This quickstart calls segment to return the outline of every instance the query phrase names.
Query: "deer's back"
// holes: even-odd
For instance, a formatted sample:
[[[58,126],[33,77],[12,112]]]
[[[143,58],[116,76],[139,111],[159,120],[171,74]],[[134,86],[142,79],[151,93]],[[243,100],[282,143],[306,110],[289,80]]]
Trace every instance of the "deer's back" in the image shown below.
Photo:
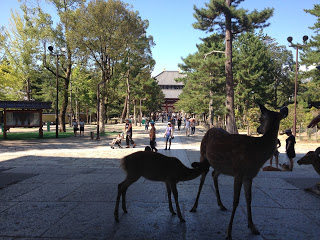
[[[212,128],[207,132],[202,141],[201,146],[201,157],[202,159],[206,158],[214,169],[224,174],[233,176],[239,172],[245,175],[254,177],[258,172],[261,167],[256,160],[261,157],[261,153],[260,149],[259,138],[256,138],[245,135],[234,134],[230,134],[222,129],[216,128]],[[267,160],[268,156],[265,157]]]
[[[140,151],[141,152],[136,152],[129,155],[125,157],[121,160],[121,165],[123,169],[127,172],[128,177],[142,176],[149,180],[158,181],[165,181],[171,179],[178,178],[181,171],[187,169],[178,159],[173,157],[169,157],[159,153],[152,152]]]

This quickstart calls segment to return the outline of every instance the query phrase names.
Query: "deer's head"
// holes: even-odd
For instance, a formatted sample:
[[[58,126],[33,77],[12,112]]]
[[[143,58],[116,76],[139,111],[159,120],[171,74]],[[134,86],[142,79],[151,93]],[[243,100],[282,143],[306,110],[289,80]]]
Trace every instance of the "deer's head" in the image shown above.
[[[262,124],[258,127],[257,132],[261,134],[265,134],[268,131],[274,126],[276,126],[273,124],[279,124],[281,119],[287,117],[288,113],[288,108],[286,107],[281,108],[279,112],[270,111],[263,106],[264,105],[258,104],[260,108],[261,112],[260,123]]]
[[[310,151],[303,157],[299,160],[296,162],[300,165],[307,165],[312,164],[316,161],[318,160],[319,162],[320,158],[320,147],[319,147],[314,151]]]

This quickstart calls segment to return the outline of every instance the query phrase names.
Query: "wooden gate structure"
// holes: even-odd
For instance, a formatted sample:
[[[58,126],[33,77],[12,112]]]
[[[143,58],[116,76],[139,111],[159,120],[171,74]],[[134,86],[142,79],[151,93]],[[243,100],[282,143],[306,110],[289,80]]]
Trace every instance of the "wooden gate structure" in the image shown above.
[[[10,128],[19,127],[39,127],[39,137],[42,138],[43,136],[42,109],[52,109],[51,102],[27,101],[0,101],[0,109],[4,109],[1,112],[1,121],[3,124],[3,135],[6,140],[7,136],[7,132]]]

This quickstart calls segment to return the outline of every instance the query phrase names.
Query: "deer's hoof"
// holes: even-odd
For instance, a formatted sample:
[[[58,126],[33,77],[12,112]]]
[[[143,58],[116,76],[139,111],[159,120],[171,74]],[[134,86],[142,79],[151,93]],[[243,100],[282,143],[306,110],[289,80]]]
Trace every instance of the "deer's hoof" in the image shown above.
[[[251,232],[252,232],[252,234],[256,235],[260,235],[260,233],[254,225],[253,223],[250,227],[249,225],[248,228],[250,228]]]
[[[222,211],[227,211],[227,207],[226,209],[222,204],[220,207],[221,212]]]
[[[190,211],[190,212],[194,212],[192,213],[196,212],[196,208],[192,208]]]
[[[182,218],[180,218],[180,222],[183,223],[187,222]]]

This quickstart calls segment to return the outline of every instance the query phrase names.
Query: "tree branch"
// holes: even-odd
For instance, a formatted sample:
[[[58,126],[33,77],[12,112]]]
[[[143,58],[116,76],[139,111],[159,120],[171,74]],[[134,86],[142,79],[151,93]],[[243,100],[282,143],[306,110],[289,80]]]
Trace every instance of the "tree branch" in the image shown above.
[[[214,54],[215,53],[226,53],[223,51],[214,50],[208,53],[204,54],[204,58],[205,60],[207,56],[210,55]]]

